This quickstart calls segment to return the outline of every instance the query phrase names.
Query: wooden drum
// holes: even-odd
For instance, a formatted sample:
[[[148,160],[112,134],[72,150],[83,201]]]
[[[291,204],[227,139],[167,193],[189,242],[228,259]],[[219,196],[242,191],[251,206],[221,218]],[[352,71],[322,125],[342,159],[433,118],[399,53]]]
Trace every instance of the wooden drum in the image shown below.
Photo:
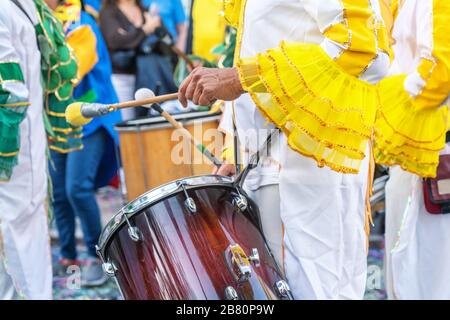
[[[115,129],[119,132],[121,156],[124,172],[128,201],[133,200],[147,191],[173,180],[196,175],[210,174],[213,168],[211,162],[189,143],[189,140],[176,130],[162,117],[153,117],[145,119],[132,120],[117,125]],[[221,148],[221,133],[217,130],[220,117],[220,113],[212,114],[205,112],[191,112],[189,113],[175,115],[174,118],[182,123],[187,130],[192,133],[197,140],[202,142],[209,150],[217,155]]]

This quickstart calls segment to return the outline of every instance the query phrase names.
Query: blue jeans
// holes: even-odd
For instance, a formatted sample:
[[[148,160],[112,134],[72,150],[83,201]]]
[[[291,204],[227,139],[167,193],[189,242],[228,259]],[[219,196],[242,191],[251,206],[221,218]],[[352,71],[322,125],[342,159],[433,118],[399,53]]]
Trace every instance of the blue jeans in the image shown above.
[[[55,220],[59,235],[61,250],[61,257],[68,259],[76,259],[77,255],[75,233],[75,218],[78,217],[81,223],[84,239],[86,245],[90,256],[97,257],[95,247],[99,239],[101,232],[101,221],[99,208],[95,196],[95,180],[100,163],[104,152],[108,137],[108,133],[104,129],[100,129],[91,135],[83,139],[84,148],[82,150],[66,154],[51,151],[52,162],[49,166],[53,185],[53,203]]]

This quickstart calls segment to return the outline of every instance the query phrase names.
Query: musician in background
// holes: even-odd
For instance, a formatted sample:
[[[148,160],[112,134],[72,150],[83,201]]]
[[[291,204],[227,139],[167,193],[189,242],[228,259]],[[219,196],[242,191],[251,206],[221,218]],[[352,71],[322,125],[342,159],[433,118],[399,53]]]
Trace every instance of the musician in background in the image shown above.
[[[358,2],[331,0],[324,1],[310,0],[297,1],[236,0],[223,2],[225,14],[229,22],[238,27],[236,68],[219,69],[197,68],[179,89],[180,101],[185,105],[188,99],[199,105],[209,105],[217,99],[228,100],[241,99],[245,92],[249,93],[253,103],[261,114],[284,132],[279,141],[280,172],[279,177],[280,214],[284,229],[283,263],[288,282],[296,299],[363,299],[366,283],[369,210],[370,180],[372,176],[370,141],[377,109],[375,84],[385,76],[390,62],[388,36],[379,1]]]
[[[82,270],[81,284],[87,286],[94,286],[103,284],[107,279],[102,269],[100,261],[97,256],[95,247],[98,242],[101,231],[101,224],[100,211],[96,200],[95,191],[100,187],[107,185],[117,172],[117,160],[115,156],[115,145],[119,140],[113,126],[122,120],[119,112],[117,111],[96,119],[83,127],[83,149],[67,155],[51,152],[50,172],[53,184],[54,214],[59,235],[61,257],[60,262],[65,274],[68,266],[79,265],[75,236],[76,216],[80,220],[85,243],[89,257]],[[118,101],[111,79],[112,71],[107,48],[94,18],[82,9],[82,2],[78,0],[46,0],[64,26],[64,30],[67,35],[67,41],[73,50],[79,64],[78,81],[74,91],[74,98],[78,101],[112,104]]]
[[[450,214],[430,214],[425,207],[424,196],[424,183],[420,177],[434,177],[439,160],[439,150],[443,149],[446,135],[448,114],[447,99],[450,94],[450,28],[448,22],[450,18],[450,3],[446,0],[411,0],[409,1],[394,1],[395,24],[393,31],[395,59],[390,70],[390,76],[380,83],[380,114],[376,126],[375,154],[377,162],[388,165],[396,165],[390,169],[390,178],[386,186],[386,226],[385,281],[389,299],[450,299]],[[444,154],[449,153],[448,145]]]

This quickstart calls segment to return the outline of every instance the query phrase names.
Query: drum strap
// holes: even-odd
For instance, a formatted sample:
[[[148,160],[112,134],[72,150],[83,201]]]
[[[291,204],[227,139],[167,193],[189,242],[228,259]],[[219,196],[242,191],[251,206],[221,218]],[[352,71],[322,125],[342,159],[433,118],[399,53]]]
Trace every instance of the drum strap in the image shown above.
[[[262,154],[266,154],[269,149],[273,140],[275,140],[279,135],[281,131],[278,127],[277,129],[272,130],[270,134],[267,138],[266,140],[259,150],[250,157],[248,165],[244,168],[244,169],[236,178],[234,184],[237,185],[242,188],[244,183],[247,176],[250,171],[257,167]]]
[[[238,133],[236,123],[235,105],[233,100],[231,105],[232,109],[232,119],[233,129],[234,137],[233,135],[234,141],[234,162],[236,166],[236,174],[240,176],[241,171],[240,154],[240,147]]]

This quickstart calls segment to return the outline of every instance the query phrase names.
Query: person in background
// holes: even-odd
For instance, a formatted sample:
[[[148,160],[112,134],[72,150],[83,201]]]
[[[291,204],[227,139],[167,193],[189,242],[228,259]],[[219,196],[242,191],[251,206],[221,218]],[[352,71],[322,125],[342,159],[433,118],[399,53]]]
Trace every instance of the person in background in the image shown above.
[[[102,0],[84,0],[83,3],[84,7],[84,11],[88,13],[92,16],[97,20],[98,20],[102,4]]]
[[[143,0],[142,2],[145,9],[152,15],[161,17],[162,23],[171,35],[175,41],[176,45],[180,50],[184,52],[186,51],[187,35],[188,30],[187,25],[187,19],[184,7],[180,0]]]
[[[0,192],[0,299],[52,299],[52,277],[51,258],[48,229],[49,201],[47,158],[46,153],[48,149],[56,152],[65,153],[82,148],[81,141],[78,135],[81,129],[70,126],[65,120],[64,113],[66,108],[72,101],[73,82],[77,73],[77,64],[65,42],[62,27],[42,0],[29,0],[7,1],[2,0],[0,6]],[[42,50],[39,50],[37,36],[41,39],[39,43]]]
[[[218,1],[200,0],[192,1],[188,37],[187,52],[201,57],[211,61],[215,60],[220,56],[213,52],[216,44],[223,42],[225,40],[226,32],[226,26],[224,18],[217,13],[221,10],[222,4]]]
[[[102,285],[107,279],[102,270],[101,263],[97,257],[95,248],[101,233],[101,222],[100,213],[95,194],[97,188],[107,185],[117,172],[114,144],[119,142],[113,126],[121,120],[120,112],[114,112],[100,118],[96,118],[91,122],[83,127],[83,149],[68,155],[51,152],[51,159],[50,170],[53,183],[54,214],[59,235],[61,250],[60,264],[64,267],[75,265],[79,265],[75,235],[75,221],[77,216],[80,220],[85,242],[89,256],[87,263],[82,270],[82,285],[89,286]],[[74,91],[74,98],[78,101],[112,104],[118,101],[111,79],[112,71],[108,51],[99,29],[93,17],[83,10],[81,0],[46,0],[56,16],[63,24],[68,44],[72,47],[79,64],[78,83]]]
[[[161,24],[161,19],[157,16],[152,16],[145,11],[140,1],[134,0],[104,0],[99,19],[102,33],[107,44],[112,61],[113,74],[112,80],[120,101],[126,101],[133,100],[136,86],[136,52],[145,39],[155,31]],[[123,119],[127,120],[135,117],[135,110],[131,109],[124,109],[122,112]]]
[[[379,117],[375,127],[375,152],[377,163],[393,166],[389,171],[389,179],[386,185],[385,279],[388,298],[404,300],[440,299],[450,299],[450,214],[430,214],[425,206],[424,187],[428,187],[422,178],[435,176],[440,157],[440,150],[449,155],[449,145],[445,143],[448,129],[448,99],[450,95],[450,27],[448,23],[450,16],[450,4],[448,0],[417,0],[401,1],[395,0],[393,5],[395,20],[393,31],[395,57],[388,77],[380,83],[380,100]],[[438,191],[445,194],[445,180],[440,176]]]

